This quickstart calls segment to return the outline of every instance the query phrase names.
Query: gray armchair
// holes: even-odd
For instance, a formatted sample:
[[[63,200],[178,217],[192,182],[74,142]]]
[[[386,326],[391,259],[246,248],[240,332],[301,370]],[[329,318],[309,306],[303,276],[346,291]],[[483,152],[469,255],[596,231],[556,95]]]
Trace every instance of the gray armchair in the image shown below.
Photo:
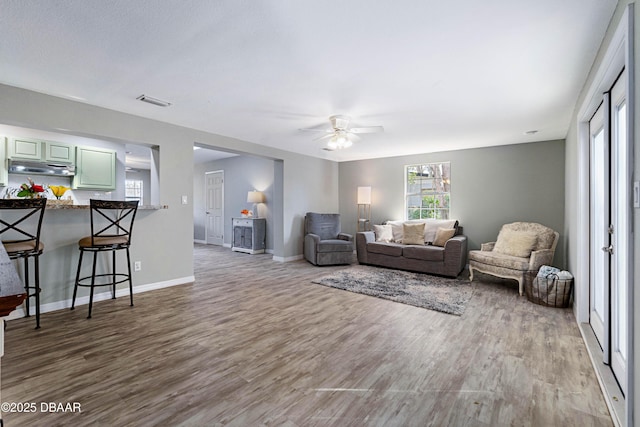
[[[340,219],[340,214],[328,214],[308,212],[305,217],[304,228],[304,243],[303,252],[306,260],[315,265],[327,265],[350,264],[353,259],[353,254],[354,248],[352,235],[341,232]]]

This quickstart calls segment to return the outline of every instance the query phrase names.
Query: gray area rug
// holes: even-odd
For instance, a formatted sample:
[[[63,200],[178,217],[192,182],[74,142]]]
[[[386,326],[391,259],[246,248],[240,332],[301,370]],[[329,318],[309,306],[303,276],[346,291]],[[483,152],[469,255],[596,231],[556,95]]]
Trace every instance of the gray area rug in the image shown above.
[[[402,303],[455,315],[462,315],[468,302],[472,295],[472,287],[468,279],[454,279],[390,269],[357,265],[311,281],[314,283]]]

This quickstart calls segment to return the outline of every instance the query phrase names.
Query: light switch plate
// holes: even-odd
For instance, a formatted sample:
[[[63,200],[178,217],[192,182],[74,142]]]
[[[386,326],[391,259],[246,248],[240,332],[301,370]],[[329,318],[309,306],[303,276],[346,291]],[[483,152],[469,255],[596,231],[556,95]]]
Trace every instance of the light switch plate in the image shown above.
[[[182,203],[183,205],[187,205],[188,203],[188,197],[185,195],[183,195],[182,198]]]
[[[635,181],[633,185],[633,202],[634,208],[640,208],[640,183],[639,181]]]

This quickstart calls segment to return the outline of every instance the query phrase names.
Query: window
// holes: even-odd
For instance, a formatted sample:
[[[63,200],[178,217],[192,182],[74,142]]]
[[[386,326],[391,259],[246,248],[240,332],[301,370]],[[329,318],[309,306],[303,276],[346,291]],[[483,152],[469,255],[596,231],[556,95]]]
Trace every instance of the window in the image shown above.
[[[139,206],[143,204],[143,180],[126,180],[125,189],[125,200],[129,201],[139,200]]]
[[[450,197],[450,162],[443,162],[441,163],[431,163],[415,165],[410,165],[405,167],[405,195],[406,219],[423,219],[427,218],[440,219],[449,219]]]

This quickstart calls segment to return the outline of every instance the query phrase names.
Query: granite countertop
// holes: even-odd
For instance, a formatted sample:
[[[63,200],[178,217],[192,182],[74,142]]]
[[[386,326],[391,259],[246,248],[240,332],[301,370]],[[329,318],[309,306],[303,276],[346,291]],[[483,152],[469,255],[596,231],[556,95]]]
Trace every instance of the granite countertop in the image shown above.
[[[87,203],[86,205],[80,204],[56,204],[54,203],[50,204],[48,203],[46,207],[47,210],[87,210],[91,208]],[[168,205],[140,205],[137,210],[155,210],[168,209]]]

